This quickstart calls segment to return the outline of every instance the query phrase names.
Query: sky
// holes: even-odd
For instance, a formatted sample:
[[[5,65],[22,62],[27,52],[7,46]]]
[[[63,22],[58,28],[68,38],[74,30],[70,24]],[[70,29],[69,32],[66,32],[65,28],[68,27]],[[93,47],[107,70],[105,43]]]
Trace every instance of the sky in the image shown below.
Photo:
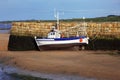
[[[60,12],[59,13],[60,19],[65,19],[80,18],[84,17],[89,18],[99,17],[103,16],[112,15],[120,15],[120,0],[0,0],[0,21],[15,20],[47,20],[51,20],[55,19],[54,16],[54,11]]]

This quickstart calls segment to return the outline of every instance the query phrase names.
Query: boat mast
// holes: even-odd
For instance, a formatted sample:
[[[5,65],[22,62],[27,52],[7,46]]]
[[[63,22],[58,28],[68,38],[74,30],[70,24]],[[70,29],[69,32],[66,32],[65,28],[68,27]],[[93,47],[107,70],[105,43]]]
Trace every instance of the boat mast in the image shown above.
[[[84,36],[87,36],[86,26],[85,17],[83,17],[83,25],[84,29],[83,27],[84,31]]]
[[[60,30],[59,29],[59,11],[58,13],[55,9],[54,12],[54,16],[56,19],[57,20],[56,25],[56,29]]]

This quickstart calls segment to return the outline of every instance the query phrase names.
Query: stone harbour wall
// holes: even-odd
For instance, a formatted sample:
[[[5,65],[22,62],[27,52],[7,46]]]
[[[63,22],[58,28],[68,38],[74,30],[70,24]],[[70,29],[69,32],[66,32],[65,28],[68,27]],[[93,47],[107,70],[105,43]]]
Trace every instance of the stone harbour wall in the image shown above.
[[[87,23],[79,22],[60,22],[59,29],[63,32],[65,37],[67,37],[68,33],[70,37],[71,36],[76,36],[77,32],[80,32],[81,31],[81,27],[86,26],[86,28],[87,36],[92,37],[104,37],[108,38],[106,37],[120,38],[120,22],[85,22]],[[56,22],[13,22],[12,24],[11,33],[10,31],[11,35],[24,36],[33,36],[46,37],[48,32],[49,32],[53,25],[54,27],[55,23]],[[80,36],[80,33],[79,34]]]

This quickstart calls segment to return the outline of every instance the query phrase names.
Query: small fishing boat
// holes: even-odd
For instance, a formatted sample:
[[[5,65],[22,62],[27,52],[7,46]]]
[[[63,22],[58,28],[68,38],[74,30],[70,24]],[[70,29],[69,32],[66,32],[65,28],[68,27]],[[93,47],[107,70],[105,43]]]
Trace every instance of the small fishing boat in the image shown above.
[[[47,38],[40,38],[35,36],[35,40],[37,44],[37,45],[39,48],[39,50],[48,49],[59,49],[63,48],[64,50],[64,48],[73,47],[77,49],[77,50],[82,49],[86,49],[84,48],[85,46],[86,44],[87,46],[89,38],[86,36],[82,36],[68,37],[63,37],[61,31],[59,31],[57,27],[59,26],[53,26],[50,32],[48,33]],[[57,15],[57,25],[59,25],[59,18]]]

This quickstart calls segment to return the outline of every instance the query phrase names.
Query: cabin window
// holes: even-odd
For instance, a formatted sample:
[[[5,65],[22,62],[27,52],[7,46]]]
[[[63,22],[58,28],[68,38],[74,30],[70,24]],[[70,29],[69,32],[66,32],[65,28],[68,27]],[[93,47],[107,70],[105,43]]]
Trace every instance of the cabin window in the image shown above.
[[[55,32],[51,32],[47,35],[52,35],[50,36],[54,35],[54,36],[59,34]]]
[[[53,32],[49,35],[55,35],[55,33]]]
[[[55,35],[54,31],[53,34],[54,35]]]
[[[52,33],[49,35],[54,35]]]

